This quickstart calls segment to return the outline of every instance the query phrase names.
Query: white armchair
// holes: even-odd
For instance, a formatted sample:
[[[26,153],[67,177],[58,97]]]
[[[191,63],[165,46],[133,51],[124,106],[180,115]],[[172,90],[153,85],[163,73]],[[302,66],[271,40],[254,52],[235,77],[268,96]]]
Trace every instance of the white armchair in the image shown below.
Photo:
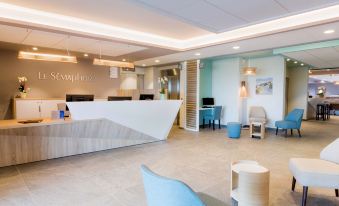
[[[290,159],[289,164],[289,169],[293,175],[292,186],[292,192],[295,188],[295,183],[297,182],[303,186],[302,206],[306,206],[306,201],[307,197],[308,187],[317,187],[330,188],[335,189],[335,194],[338,198],[339,178],[339,137],[336,140],[327,146],[321,151],[320,155],[320,159],[293,158]]]

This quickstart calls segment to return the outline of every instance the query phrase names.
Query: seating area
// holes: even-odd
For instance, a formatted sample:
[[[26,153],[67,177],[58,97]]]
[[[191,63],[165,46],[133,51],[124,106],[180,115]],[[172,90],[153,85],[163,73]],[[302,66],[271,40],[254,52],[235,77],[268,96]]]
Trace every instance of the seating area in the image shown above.
[[[339,185],[339,138],[327,146],[321,151],[320,155],[320,159],[300,158],[291,158],[289,162],[289,167],[291,172],[293,176],[292,183],[292,191],[296,190],[295,189],[296,182],[303,187],[303,193],[301,203],[302,206],[306,206],[308,191],[309,186],[310,187],[332,188],[335,192],[335,196],[339,197],[338,191]]]

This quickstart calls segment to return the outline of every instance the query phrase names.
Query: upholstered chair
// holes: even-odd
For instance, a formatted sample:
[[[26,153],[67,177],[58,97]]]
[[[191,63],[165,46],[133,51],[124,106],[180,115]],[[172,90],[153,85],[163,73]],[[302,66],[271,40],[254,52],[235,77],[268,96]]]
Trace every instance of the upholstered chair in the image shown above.
[[[339,179],[339,137],[336,140],[327,146],[321,151],[320,155],[320,159],[293,158],[290,159],[289,164],[289,168],[293,176],[292,183],[292,191],[294,191],[296,182],[303,186],[303,190],[302,201],[301,205],[306,206],[307,195],[308,191],[308,187],[313,187],[330,188],[335,190],[336,197],[338,197]]]
[[[160,176],[151,171],[149,168],[142,164],[141,169],[148,206],[209,206],[207,205],[216,206],[225,206],[224,203],[206,194],[201,193],[199,195],[192,190],[189,186],[184,183],[180,181]]]
[[[301,126],[304,109],[295,109],[289,113],[285,118],[284,120],[278,121],[275,122],[276,130],[276,136],[278,133],[278,129],[284,129],[285,131],[285,136],[287,136],[287,130],[290,129],[291,131],[291,136],[293,133],[293,129],[297,129],[300,138],[301,136],[300,130]]]

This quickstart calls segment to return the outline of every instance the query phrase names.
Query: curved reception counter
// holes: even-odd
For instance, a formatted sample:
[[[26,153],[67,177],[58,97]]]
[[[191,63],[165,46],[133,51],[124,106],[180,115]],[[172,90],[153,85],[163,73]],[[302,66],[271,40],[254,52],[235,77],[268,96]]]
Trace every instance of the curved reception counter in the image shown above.
[[[0,167],[56,158],[98,151],[165,140],[169,133],[181,105],[182,101],[178,100],[169,100],[167,101],[126,101],[106,102],[102,101],[94,102],[71,102],[67,104],[71,113],[72,119],[66,120],[55,120],[45,119],[39,123],[22,124],[15,120],[4,120],[0,121]]]

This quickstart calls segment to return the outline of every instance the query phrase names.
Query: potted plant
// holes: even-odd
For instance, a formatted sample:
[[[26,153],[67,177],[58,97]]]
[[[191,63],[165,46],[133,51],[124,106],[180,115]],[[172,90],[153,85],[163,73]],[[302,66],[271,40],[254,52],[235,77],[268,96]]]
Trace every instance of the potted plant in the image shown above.
[[[27,97],[27,93],[30,91],[30,87],[29,89],[26,84],[28,80],[25,76],[21,77],[18,77],[19,84],[19,88],[18,89],[20,93],[20,97],[22,98],[26,98]]]
[[[168,81],[167,77],[161,77],[160,79],[159,77],[160,88],[160,92],[159,90],[160,96],[160,100],[165,100],[167,99],[166,86],[167,81]]]

